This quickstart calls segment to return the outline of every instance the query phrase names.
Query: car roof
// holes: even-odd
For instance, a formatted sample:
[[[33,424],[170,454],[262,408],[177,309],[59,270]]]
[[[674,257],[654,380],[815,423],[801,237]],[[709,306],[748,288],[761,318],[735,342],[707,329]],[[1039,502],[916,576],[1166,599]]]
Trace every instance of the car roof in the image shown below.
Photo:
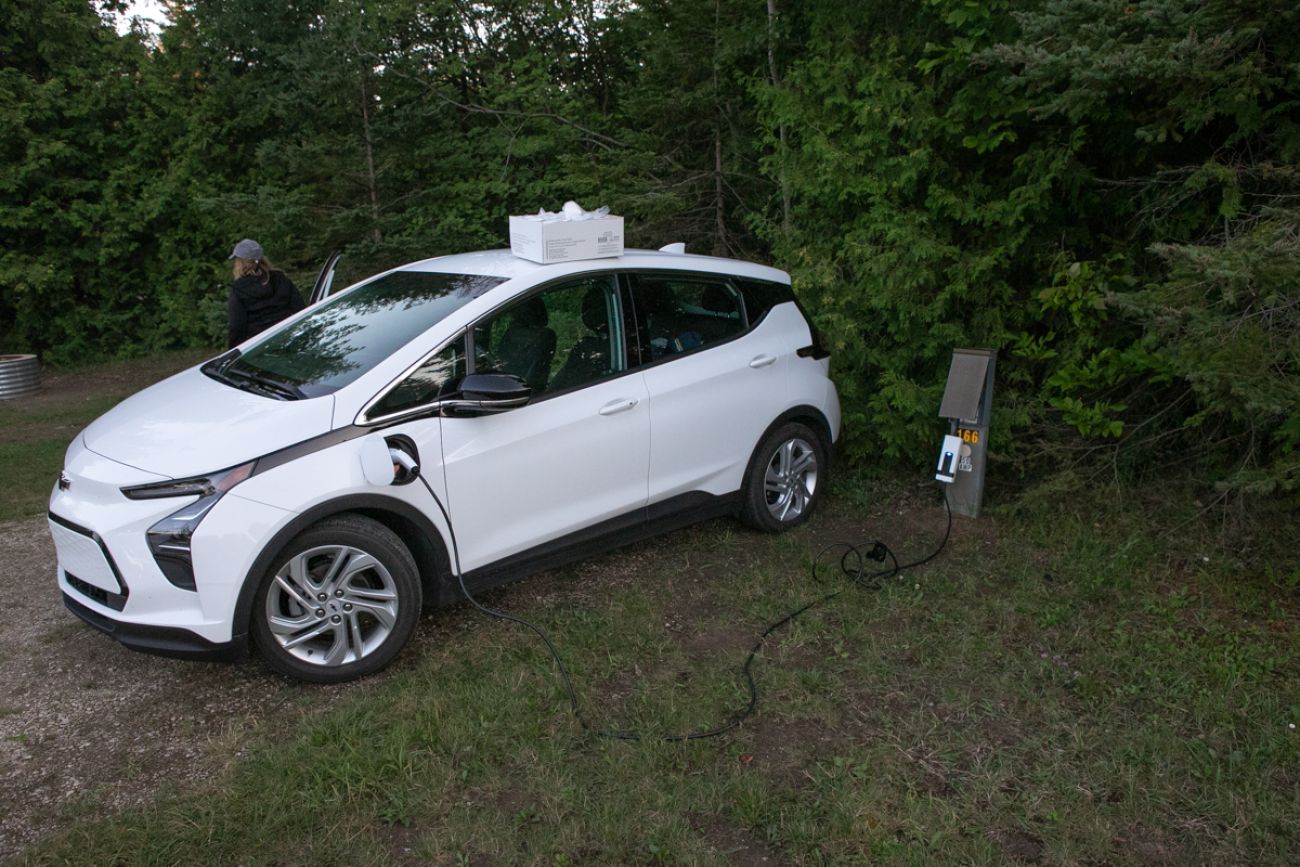
[[[789,284],[791,279],[786,272],[767,266],[728,258],[627,248],[622,256],[564,262],[544,265],[516,256],[508,249],[455,254],[432,258],[404,265],[400,270],[497,276],[510,280],[525,278],[531,282],[551,274],[556,276],[613,269],[642,269],[687,270],[726,274]]]

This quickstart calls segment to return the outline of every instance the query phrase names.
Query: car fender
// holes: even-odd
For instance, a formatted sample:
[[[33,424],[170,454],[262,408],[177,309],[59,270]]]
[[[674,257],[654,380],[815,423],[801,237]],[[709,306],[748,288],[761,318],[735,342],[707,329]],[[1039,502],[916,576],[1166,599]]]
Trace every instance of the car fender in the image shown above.
[[[296,516],[272,536],[253,561],[246,574],[236,602],[233,618],[236,640],[246,641],[256,592],[262,578],[273,565],[276,557],[292,539],[313,525],[331,516],[346,513],[361,513],[387,524],[385,519],[398,518],[417,529],[433,547],[422,557],[416,550],[411,551],[419,564],[426,594],[433,593],[432,598],[426,596],[426,602],[445,604],[451,592],[450,582],[451,570],[446,551],[445,522],[437,515],[437,523],[422,511],[404,500],[382,494],[360,493],[343,495],[318,504]],[[425,573],[431,568],[436,571],[432,576]],[[403,541],[411,548],[411,541],[404,537]]]
[[[835,443],[831,421],[821,409],[808,404],[801,404],[787,409],[775,418],[752,445],[750,456],[743,479],[748,480],[758,457],[759,448],[772,432],[788,422],[796,421],[811,425],[822,436],[828,464],[826,471],[830,470],[829,464],[833,463]]]
[[[417,561],[428,602],[446,602],[448,593],[450,531],[425,484],[374,484],[366,478],[364,459],[369,439],[383,434],[357,429],[350,434],[318,439],[322,448],[312,449],[307,442],[295,448],[288,460],[274,454],[261,460],[256,474],[231,492],[218,507],[226,510],[239,500],[280,509],[285,518],[262,535],[266,540],[242,571],[232,618],[232,640],[246,641],[255,590],[278,554],[296,535],[327,517],[347,512],[362,513],[387,525],[399,535]],[[431,463],[429,481],[437,496],[444,497],[437,462]],[[202,559],[196,546],[195,568],[198,581],[213,558]]]

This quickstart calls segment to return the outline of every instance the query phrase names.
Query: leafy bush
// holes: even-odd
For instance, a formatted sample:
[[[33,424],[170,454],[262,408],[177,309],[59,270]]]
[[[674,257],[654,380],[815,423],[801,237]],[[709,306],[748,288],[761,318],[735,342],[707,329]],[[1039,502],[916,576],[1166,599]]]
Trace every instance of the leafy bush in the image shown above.
[[[502,4],[318,3],[175,3],[155,46],[99,20],[84,0],[13,0],[0,41],[0,349],[38,351],[54,364],[220,342],[226,252],[238,237],[258,237],[277,263],[305,281],[331,249],[344,248],[344,280],[424,256],[505,244],[505,216],[574,199],[624,213],[634,246],[684,241],[695,251],[769,260],[786,269],[832,345],[852,458],[929,464],[942,422],[934,416],[952,348],[968,344],[1000,350],[993,448],[998,471],[1036,477],[1067,454],[1076,475],[1093,466],[1135,475],[1180,468],[1236,492],[1294,491],[1297,486],[1297,225],[1300,216],[1300,8],[1291,0],[932,0],[917,2],[518,0]]]

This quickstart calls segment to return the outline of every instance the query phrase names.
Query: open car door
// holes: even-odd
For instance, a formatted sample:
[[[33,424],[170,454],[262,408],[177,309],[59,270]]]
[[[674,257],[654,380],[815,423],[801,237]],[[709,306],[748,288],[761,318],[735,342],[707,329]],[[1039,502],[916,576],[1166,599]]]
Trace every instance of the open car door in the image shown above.
[[[308,301],[309,306],[318,302],[331,295],[337,265],[342,253],[334,251],[330,255],[317,277]]]

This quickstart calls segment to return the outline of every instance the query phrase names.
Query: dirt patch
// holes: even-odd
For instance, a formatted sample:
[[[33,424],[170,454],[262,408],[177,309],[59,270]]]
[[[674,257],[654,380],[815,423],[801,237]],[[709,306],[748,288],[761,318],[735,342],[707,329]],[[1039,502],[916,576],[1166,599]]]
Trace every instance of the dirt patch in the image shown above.
[[[773,715],[761,715],[751,727],[754,734],[754,742],[757,755],[786,752],[796,746],[808,747],[810,752],[822,753],[849,742],[851,738],[837,729],[833,729],[823,720],[805,717],[789,718]]]
[[[417,828],[401,823],[394,823],[381,826],[378,832],[379,838],[390,858],[395,864],[412,867],[427,863],[421,851],[425,834]]]
[[[1045,845],[1042,839],[1030,833],[1018,829],[995,831],[991,833],[992,838],[999,846],[1007,860],[1022,863],[1041,863],[1045,850]]]
[[[1160,865],[1186,863],[1187,854],[1180,845],[1170,840],[1166,834],[1138,827],[1123,835],[1115,836],[1111,842],[1114,850],[1141,865]]]
[[[668,630],[676,634],[676,638],[689,663],[697,663],[737,655],[752,648],[758,637],[755,630],[732,624],[713,622],[672,621],[675,627]]]
[[[847,734],[821,720],[806,717],[790,718],[760,711],[759,715],[745,724],[745,728],[752,733],[752,758],[747,764],[781,786],[796,792],[811,786],[817,761],[831,757],[850,747],[854,743]]]
[[[763,841],[750,829],[738,827],[727,822],[723,817],[708,815],[691,815],[689,819],[692,829],[706,840],[711,849],[738,867],[775,867],[789,863]]]
[[[0,681],[6,689],[0,707],[0,857],[8,858],[73,815],[79,820],[111,814],[159,795],[217,779],[241,753],[248,738],[265,720],[289,718],[330,703],[343,688],[304,688],[270,674],[257,661],[231,666],[169,660],[132,652],[75,619],[64,607],[54,576],[55,555],[43,518],[0,523],[0,561],[11,565],[0,587],[0,607],[7,615],[0,624]]]

